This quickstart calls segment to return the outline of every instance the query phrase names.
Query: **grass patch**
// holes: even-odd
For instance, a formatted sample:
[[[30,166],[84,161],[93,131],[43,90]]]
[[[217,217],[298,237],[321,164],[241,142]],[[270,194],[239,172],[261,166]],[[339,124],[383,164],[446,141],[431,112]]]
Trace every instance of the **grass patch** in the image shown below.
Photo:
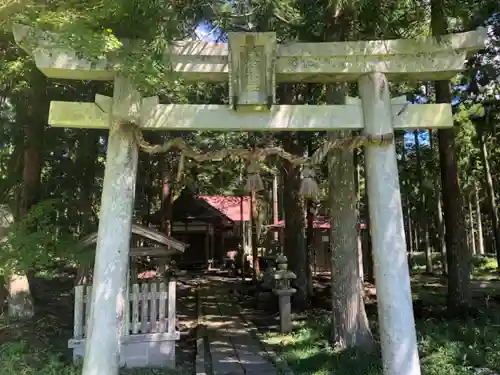
[[[81,367],[75,366],[70,362],[70,358],[68,350],[64,353],[60,351],[61,347],[61,338],[54,340],[45,335],[40,330],[41,328],[40,321],[33,323],[8,322],[0,317],[0,340],[1,338],[0,351],[1,375],[81,375],[82,371]],[[120,373],[122,375],[188,375],[184,372],[164,369],[141,369],[127,370],[123,369]]]
[[[425,272],[426,266],[426,258],[424,252],[416,252],[412,254],[411,258],[412,272]],[[433,267],[434,271],[441,272],[442,266],[442,256],[438,253],[434,252],[431,254]]]
[[[67,348],[67,341],[73,334],[73,296],[71,292],[74,285],[72,275],[65,269],[55,269],[57,270],[38,274],[36,282],[37,299],[36,304],[36,314],[34,318],[24,322],[16,321],[10,321],[4,315],[0,315],[0,375],[81,375],[83,368],[72,364],[72,351]],[[178,371],[166,369],[122,369],[119,375],[188,375],[185,369]]]
[[[81,367],[77,367],[62,360],[59,354],[34,348],[24,341],[11,342],[0,345],[0,362],[2,366],[0,373],[3,375],[80,375],[82,371]],[[132,369],[128,370],[124,369],[119,373],[122,375],[188,375],[185,373],[173,370],[163,369]]]
[[[328,374],[343,375],[374,375],[381,374],[381,363],[378,355],[366,355],[355,350],[337,351],[329,344],[328,339],[327,326],[321,326],[317,325],[311,328],[313,322],[306,324],[309,326],[302,328],[290,335],[269,335],[266,340],[287,362],[296,375],[324,375]]]
[[[497,268],[497,262],[495,258],[494,257],[482,256],[474,256],[472,260],[473,264],[474,270],[479,271],[495,271]]]
[[[0,363],[2,363],[2,374],[7,375],[21,374],[26,375],[77,375],[76,369],[70,367],[60,361],[56,356],[40,350],[29,347],[27,343],[23,341],[5,343],[0,346]]]
[[[497,272],[497,262],[495,257],[490,255],[484,256],[477,255],[472,257],[471,262],[472,277],[478,279],[496,279],[499,275]],[[425,272],[426,264],[425,253],[421,252],[417,252],[412,255],[412,272],[420,274]],[[433,269],[435,274],[438,274],[442,273],[442,258],[441,254],[433,252],[432,257]]]
[[[415,310],[419,350],[423,375],[478,375],[475,369],[486,368],[500,374],[500,315],[497,303],[487,304],[488,299],[499,294],[500,286],[498,279],[496,259],[487,257],[476,257],[472,258],[473,274],[473,294],[477,297],[475,301],[483,307],[475,317],[464,320],[446,320],[444,316],[446,299],[446,278],[426,275],[418,271],[425,268],[425,259],[422,253],[417,259],[421,264],[414,268],[412,280],[413,299],[418,301],[418,314]],[[331,374],[338,375],[382,375],[380,349],[369,355],[355,350],[347,350],[339,351],[332,347],[329,341],[331,325],[331,314],[325,311],[309,316],[291,335],[269,334],[265,340],[285,359],[296,374],[321,375]],[[370,326],[376,336],[378,330],[376,317],[371,316]]]
[[[483,257],[475,256],[472,260],[472,277],[477,280],[484,281],[500,281],[498,270],[496,258],[492,257],[488,257],[482,256]]]
[[[486,368],[500,373],[500,314],[491,314],[464,321],[425,320],[417,322],[417,328],[423,375],[477,375],[475,368]],[[323,375],[329,374],[342,375],[382,375],[381,360],[379,350],[369,355],[353,350],[336,351],[330,344],[328,340],[331,323],[327,312],[320,318],[316,317],[306,322],[304,326],[296,330],[292,335],[269,334],[265,340],[285,359],[296,374]]]

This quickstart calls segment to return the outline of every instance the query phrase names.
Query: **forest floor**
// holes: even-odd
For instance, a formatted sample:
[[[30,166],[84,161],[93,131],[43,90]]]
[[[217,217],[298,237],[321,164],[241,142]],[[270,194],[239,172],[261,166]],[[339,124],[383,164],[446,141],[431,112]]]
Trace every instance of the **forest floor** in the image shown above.
[[[423,375],[495,375],[500,374],[500,276],[496,271],[496,260],[489,258],[474,258],[472,290],[473,294],[473,311],[468,318],[450,318],[446,311],[446,279],[440,276],[426,275],[420,259],[416,259],[412,280],[412,288],[419,349]],[[329,281],[321,278],[316,278],[316,287],[317,293],[313,308],[305,314],[295,314],[294,319],[296,325],[292,334],[286,335],[276,333],[277,316],[267,317],[254,311],[252,319],[266,331],[271,332],[267,334],[267,343],[286,360],[296,375],[304,374],[313,375],[382,375],[380,352],[378,351],[370,355],[352,350],[337,351],[329,342],[331,330],[330,298]],[[366,308],[373,334],[377,340],[376,291],[373,285],[365,284]]]
[[[32,320],[25,322],[8,321],[4,313],[0,317],[0,375],[81,375],[81,368],[72,365],[72,352],[67,347],[68,340],[73,334],[73,298],[72,291],[74,284],[74,272],[66,270],[57,270],[39,275],[35,286],[36,312],[35,316]],[[192,374],[191,367],[194,363],[196,343],[196,312],[196,298],[194,292],[180,282],[177,291],[177,305],[178,323],[181,333],[181,339],[178,343],[176,354],[178,363],[188,364],[177,371],[163,369],[159,370],[124,370],[120,375],[185,375]]]
[[[487,369],[495,372],[482,374],[487,375],[500,373],[500,278],[496,271],[496,262],[488,258],[474,260],[473,287],[475,313],[471,317],[459,320],[447,318],[445,308],[446,280],[439,276],[426,275],[422,272],[421,261],[416,262],[412,283],[414,305],[423,375],[479,375],[478,369]],[[46,275],[36,288],[38,306],[36,318],[27,323],[10,322],[0,315],[0,375],[79,375],[81,370],[71,365],[71,354],[67,347],[67,341],[72,335],[72,294],[73,278],[69,273]],[[277,312],[258,310],[253,298],[241,292],[241,309],[245,316],[261,328],[269,345],[284,357],[296,375],[359,375],[381,375],[380,354],[367,355],[353,351],[336,351],[329,343],[330,323],[329,278],[316,277],[315,282],[316,296],[310,310],[302,314],[294,314],[295,328],[291,335],[277,334]],[[186,364],[181,371],[155,370],[124,371],[123,375],[185,375],[193,373],[194,328],[180,327],[184,332],[178,351],[178,363]],[[376,292],[373,285],[365,284],[367,311],[375,337],[377,337],[376,304]],[[181,298],[179,302],[180,316],[186,311],[182,319],[188,326],[195,318],[189,314],[196,310],[190,297]],[[178,295],[183,296],[183,286],[180,282]],[[192,294],[186,289],[185,297]]]

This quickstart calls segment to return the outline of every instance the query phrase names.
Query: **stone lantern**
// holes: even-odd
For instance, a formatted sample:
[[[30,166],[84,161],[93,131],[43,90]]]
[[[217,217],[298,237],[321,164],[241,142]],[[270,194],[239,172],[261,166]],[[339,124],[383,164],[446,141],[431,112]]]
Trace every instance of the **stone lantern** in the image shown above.
[[[274,275],[275,285],[272,292],[277,295],[279,300],[280,322],[281,333],[292,332],[291,306],[291,297],[297,290],[291,287],[291,280],[295,280],[296,276],[292,271],[288,270],[288,265],[286,256],[280,254],[277,258],[277,269]]]

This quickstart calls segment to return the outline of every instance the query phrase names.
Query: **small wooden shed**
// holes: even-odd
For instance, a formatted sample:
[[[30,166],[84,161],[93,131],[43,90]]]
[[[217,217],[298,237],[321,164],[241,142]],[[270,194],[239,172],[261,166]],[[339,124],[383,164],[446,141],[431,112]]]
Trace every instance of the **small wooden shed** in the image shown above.
[[[184,252],[188,245],[153,229],[134,224],[131,229],[132,234],[142,238],[144,246],[130,248],[130,262],[128,282],[126,286],[124,315],[122,331],[120,361],[121,365],[128,368],[147,367],[175,367],[175,341],[179,339],[180,335],[176,328],[176,282],[175,277],[171,277],[166,280],[161,275],[155,279],[138,280],[136,261],[138,257],[147,256],[153,258],[163,258],[166,265],[169,256]],[[75,362],[79,362],[84,355],[86,333],[90,311],[92,287],[92,278],[90,273],[85,270],[80,270],[81,277],[74,291],[75,300],[74,309],[74,337],[68,341],[68,347],[73,349],[73,357]],[[85,246],[96,245],[97,233],[93,233],[82,240],[80,245]]]

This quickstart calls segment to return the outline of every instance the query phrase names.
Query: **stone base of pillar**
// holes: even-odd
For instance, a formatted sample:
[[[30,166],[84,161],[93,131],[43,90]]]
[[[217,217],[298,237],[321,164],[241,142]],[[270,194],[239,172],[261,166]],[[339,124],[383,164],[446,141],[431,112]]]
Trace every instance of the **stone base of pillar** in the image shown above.
[[[175,358],[175,349],[176,341],[180,339],[180,332],[174,332],[173,334],[169,333],[139,334],[122,337],[120,344],[120,351],[119,366],[127,368],[169,368],[174,369],[176,365]],[[67,346],[73,350],[73,360],[75,364],[80,364],[85,355],[85,339],[70,339]]]

